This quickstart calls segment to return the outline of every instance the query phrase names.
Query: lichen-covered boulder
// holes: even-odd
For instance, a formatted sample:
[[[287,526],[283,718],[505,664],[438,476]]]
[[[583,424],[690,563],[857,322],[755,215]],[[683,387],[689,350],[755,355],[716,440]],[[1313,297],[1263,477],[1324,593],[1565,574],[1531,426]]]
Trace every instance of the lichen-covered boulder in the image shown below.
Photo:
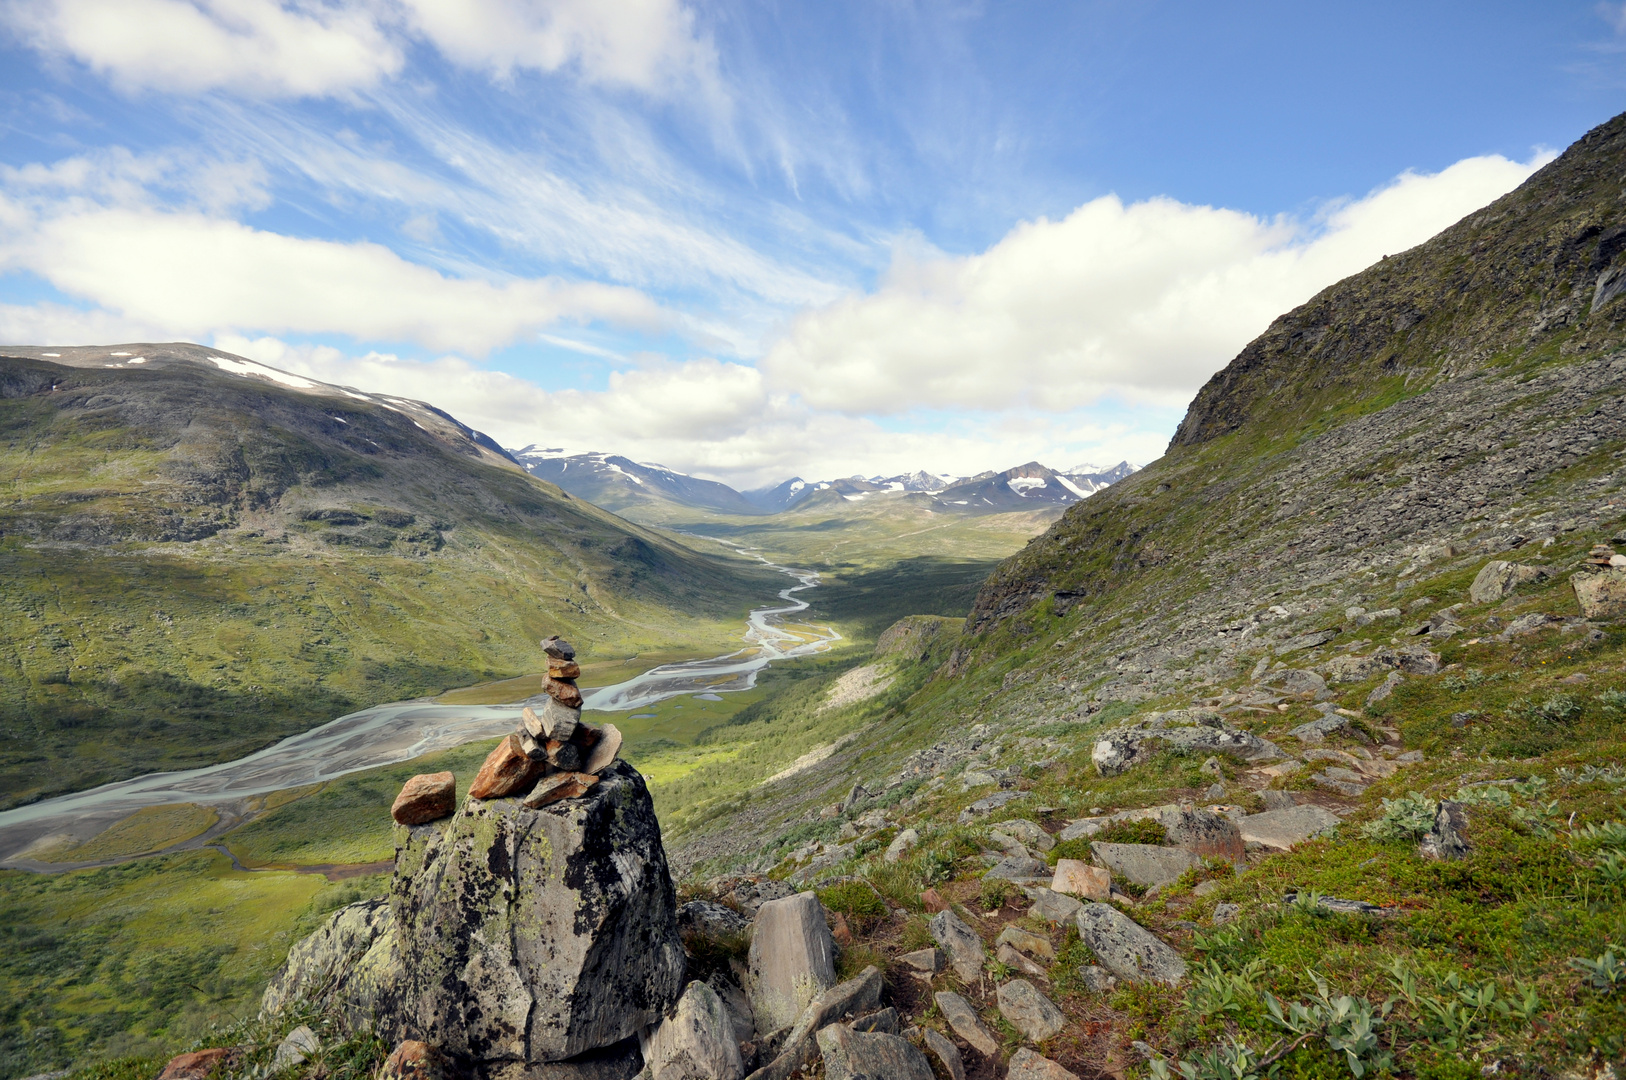
[[[385,899],[373,899],[347,906],[334,913],[317,931],[294,945],[282,967],[273,975],[262,997],[262,1011],[270,1016],[302,1000],[335,1008],[355,1025],[378,1015],[392,1015],[400,1009],[404,975],[396,945],[394,913]]]
[[[684,987],[685,961],[676,915],[676,899],[649,794],[641,776],[625,762],[615,762],[585,795],[532,809],[515,797],[468,801],[428,842],[401,847],[392,892],[397,946],[405,977],[406,1003],[400,1018],[405,1031],[491,1069],[505,1063],[549,1063],[622,1041],[661,1019]]]

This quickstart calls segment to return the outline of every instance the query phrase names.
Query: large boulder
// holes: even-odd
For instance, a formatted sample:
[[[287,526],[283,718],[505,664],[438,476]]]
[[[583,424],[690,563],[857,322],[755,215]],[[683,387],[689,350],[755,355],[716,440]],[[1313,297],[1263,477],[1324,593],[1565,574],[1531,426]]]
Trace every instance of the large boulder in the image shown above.
[[[517,799],[469,800],[416,859],[399,857],[392,892],[401,957],[413,998],[403,1019],[416,1035],[455,1054],[479,1061],[552,1062],[620,1042],[660,1019],[683,989],[685,962],[676,915],[676,900],[654,811],[643,779],[631,766],[619,761],[605,770],[586,796],[531,809]]]
[[[1091,843],[1091,852],[1097,861],[1119,878],[1147,887],[1165,885],[1179,879],[1187,870],[1203,866],[1203,858],[1195,853],[1179,848],[1142,844],[1125,844],[1096,841]]]
[[[361,1024],[374,1015],[394,1015],[400,1008],[406,980],[396,945],[394,912],[385,899],[370,899],[339,909],[319,929],[293,946],[282,966],[272,976],[262,998],[262,1010],[271,1015],[303,1000],[312,999],[339,1012],[352,1024]]]
[[[1542,568],[1529,566],[1501,560],[1492,560],[1481,569],[1470,586],[1469,593],[1471,602],[1478,604],[1498,601],[1509,595],[1520,585],[1547,578],[1550,572]]]
[[[759,1035],[767,1037],[792,1026],[813,1000],[836,983],[834,964],[835,946],[821,905],[813,892],[806,892],[763,903],[758,911],[749,951],[750,997]]]
[[[1120,978],[1132,981],[1156,981],[1176,986],[1186,975],[1186,964],[1173,949],[1110,904],[1090,903],[1083,906],[1075,918],[1080,937],[1107,969]]]
[[[1288,851],[1299,843],[1337,828],[1341,820],[1329,811],[1312,803],[1245,816],[1240,823],[1241,836],[1246,844],[1271,851]]]
[[[1588,619],[1611,620],[1626,618],[1626,569],[1615,568],[1599,573],[1574,575],[1571,581],[1583,614]]]

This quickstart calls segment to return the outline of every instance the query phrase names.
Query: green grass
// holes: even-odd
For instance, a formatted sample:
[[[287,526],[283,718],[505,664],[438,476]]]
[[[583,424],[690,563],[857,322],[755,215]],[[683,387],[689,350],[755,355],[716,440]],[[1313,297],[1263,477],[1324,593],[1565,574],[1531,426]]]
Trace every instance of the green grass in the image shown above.
[[[33,855],[37,859],[60,863],[82,862],[139,855],[161,850],[203,834],[219,821],[219,813],[214,809],[189,802],[142,809],[119,821],[83,843]]]

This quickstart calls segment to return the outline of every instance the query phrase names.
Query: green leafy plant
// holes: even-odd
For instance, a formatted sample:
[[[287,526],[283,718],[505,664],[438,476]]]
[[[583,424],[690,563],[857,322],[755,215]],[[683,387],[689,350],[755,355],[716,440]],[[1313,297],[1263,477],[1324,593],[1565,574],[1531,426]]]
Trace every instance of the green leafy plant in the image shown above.
[[[1594,959],[1582,957],[1569,959],[1569,966],[1582,974],[1588,984],[1594,989],[1605,994],[1612,993],[1626,984],[1626,966],[1614,952],[1613,946],[1609,946],[1601,955]]]
[[[1090,840],[1111,843],[1161,845],[1167,842],[1167,831],[1160,821],[1144,819],[1112,822],[1095,834]]]
[[[1293,1046],[1314,1037],[1322,1038],[1332,1051],[1343,1054],[1352,1076],[1363,1077],[1367,1071],[1389,1069],[1393,1063],[1391,1054],[1379,1043],[1379,1032],[1386,1022],[1392,1006],[1388,1001],[1377,1007],[1364,998],[1351,995],[1333,995],[1326,980],[1312,971],[1310,976],[1317,989],[1316,996],[1309,1001],[1284,1003],[1268,992],[1264,996],[1270,1021],[1297,1038]]]
[[[1384,841],[1415,841],[1432,829],[1437,807],[1435,802],[1415,792],[1399,798],[1382,800],[1382,810],[1379,817],[1361,828],[1361,834],[1369,839]]]
[[[992,912],[1001,909],[1012,894],[1013,886],[1009,881],[999,878],[985,878],[980,885],[979,900],[984,910]]]
[[[1490,1015],[1502,1013],[1496,983],[1490,980],[1476,981],[1464,978],[1461,972],[1453,971],[1429,979],[1430,985],[1424,983],[1429,973],[1419,973],[1397,958],[1389,966],[1390,981],[1419,1017],[1423,1035],[1431,1044],[1446,1050],[1461,1050]]]
[[[1605,712],[1614,714],[1626,709],[1626,691],[1618,690],[1607,690],[1595,696]]]

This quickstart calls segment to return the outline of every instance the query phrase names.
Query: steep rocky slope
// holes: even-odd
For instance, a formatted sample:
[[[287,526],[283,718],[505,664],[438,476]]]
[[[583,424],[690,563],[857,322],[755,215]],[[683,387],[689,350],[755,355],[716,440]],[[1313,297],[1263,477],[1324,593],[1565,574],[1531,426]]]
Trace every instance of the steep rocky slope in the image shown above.
[[[38,358],[0,357],[0,609],[0,805],[139,773],[229,759],[352,708],[524,671],[544,626],[569,631],[597,654],[626,656],[650,648],[722,646],[738,633],[737,618],[770,590],[770,574],[696,553],[527,476],[489,440],[425,405],[300,381],[198,346],[128,346],[114,352],[38,348]]]

